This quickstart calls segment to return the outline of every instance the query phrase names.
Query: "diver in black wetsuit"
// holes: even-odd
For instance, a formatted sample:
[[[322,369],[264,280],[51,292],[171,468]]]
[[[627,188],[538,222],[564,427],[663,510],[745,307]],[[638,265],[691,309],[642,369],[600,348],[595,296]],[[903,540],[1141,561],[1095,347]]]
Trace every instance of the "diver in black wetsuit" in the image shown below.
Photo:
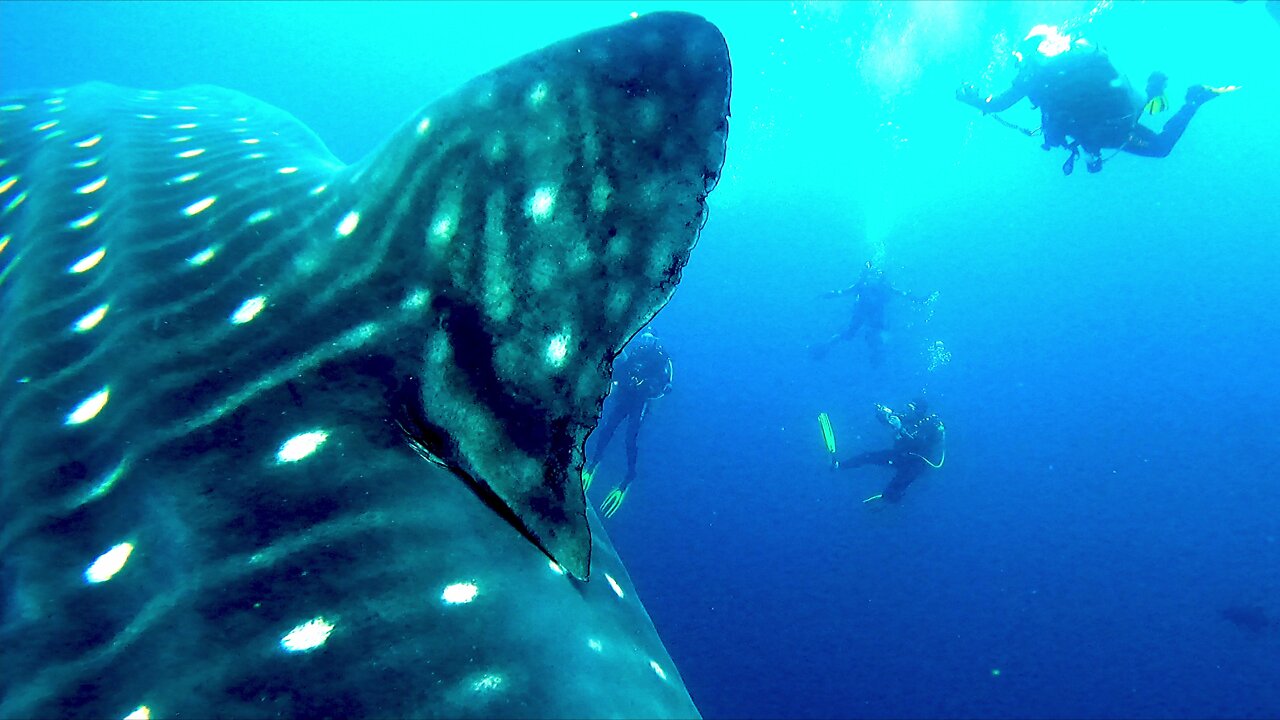
[[[635,480],[638,454],[638,435],[641,424],[651,403],[672,390],[673,366],[670,358],[656,336],[647,329],[623,350],[614,369],[614,389],[610,397],[611,409],[593,436],[595,440],[594,450],[584,469],[584,490],[589,488],[604,451],[621,422],[629,418],[626,439],[627,470],[623,482],[611,490],[600,506],[605,517],[611,517],[621,507],[631,483]]]
[[[900,500],[906,488],[928,469],[940,469],[945,459],[945,429],[938,416],[929,414],[925,398],[919,397],[909,404],[905,412],[895,413],[883,405],[876,406],[879,417],[895,430],[893,448],[886,450],[864,452],[842,461],[832,461],[832,469],[851,469],[869,465],[886,465],[895,468],[895,475],[881,493],[867,498],[864,502],[881,499],[896,503]]]
[[[862,327],[866,327],[865,339],[870,353],[870,361],[873,366],[879,366],[882,356],[886,309],[889,302],[895,296],[909,299],[913,302],[921,304],[928,302],[932,297],[917,297],[895,287],[888,281],[882,269],[867,261],[857,282],[846,288],[825,293],[822,298],[830,299],[852,294],[856,296],[856,303],[849,323],[845,329],[824,341],[809,346],[810,354],[815,360],[825,356],[832,346],[840,341],[853,339]]]
[[[1166,122],[1160,134],[1137,123],[1145,108],[1153,114],[1165,108],[1164,88],[1168,78],[1162,73],[1152,73],[1144,99],[1114,67],[1105,52],[1085,39],[1062,34],[1054,27],[1043,25],[1035,26],[1014,52],[1020,67],[1011,87],[998,95],[983,96],[973,84],[964,84],[957,92],[957,99],[988,114],[1004,111],[1026,97],[1042,112],[1043,149],[1063,147],[1071,153],[1062,170],[1069,175],[1081,150],[1085,150],[1089,172],[1098,172],[1102,166],[1102,150],[1107,148],[1147,157],[1167,157],[1202,104],[1220,94],[1238,89],[1234,86],[1215,88],[1197,84],[1187,88],[1185,104]]]

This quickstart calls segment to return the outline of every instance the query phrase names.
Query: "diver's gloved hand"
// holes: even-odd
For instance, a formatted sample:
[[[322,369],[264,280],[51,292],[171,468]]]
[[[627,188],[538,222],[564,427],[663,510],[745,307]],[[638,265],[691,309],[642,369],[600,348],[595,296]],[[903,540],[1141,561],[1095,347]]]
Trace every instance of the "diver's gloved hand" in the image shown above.
[[[976,108],[982,108],[983,100],[979,91],[973,83],[964,83],[956,90],[956,99],[966,104]]]
[[[610,518],[616,513],[623,503],[629,489],[622,489],[616,486],[608,494],[601,504],[601,510],[605,518]]]

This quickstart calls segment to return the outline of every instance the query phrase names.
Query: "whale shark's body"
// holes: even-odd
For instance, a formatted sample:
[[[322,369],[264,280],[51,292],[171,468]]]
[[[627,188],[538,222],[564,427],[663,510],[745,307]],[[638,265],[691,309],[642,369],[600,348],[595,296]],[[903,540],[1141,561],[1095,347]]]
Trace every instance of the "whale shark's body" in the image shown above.
[[[0,100],[0,653],[0,717],[327,717],[692,716],[697,712],[581,489],[582,443],[599,415],[613,356],[669,298],[705,219],[705,200],[724,162],[730,63],[719,31],[694,15],[658,14],[563,41],[481,77],[415,115],[374,155],[347,168],[289,114],[213,86],[151,93],[99,84]]]

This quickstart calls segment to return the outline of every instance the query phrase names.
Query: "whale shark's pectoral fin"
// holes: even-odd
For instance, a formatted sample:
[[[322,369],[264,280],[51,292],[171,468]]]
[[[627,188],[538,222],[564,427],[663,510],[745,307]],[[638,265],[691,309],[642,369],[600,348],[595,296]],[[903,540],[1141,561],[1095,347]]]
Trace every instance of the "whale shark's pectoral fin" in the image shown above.
[[[424,276],[434,319],[422,350],[420,406],[409,410],[403,424],[425,455],[453,469],[559,564],[580,579],[589,574],[590,540],[581,476],[583,443],[598,419],[614,357],[629,338],[669,300],[706,218],[705,198],[719,176],[725,153],[731,64],[723,38],[713,26],[696,16],[665,12],[576,37],[524,57],[479,78],[415,115],[376,155],[346,171],[369,207],[378,208],[394,240],[381,281],[412,285],[408,278]]]

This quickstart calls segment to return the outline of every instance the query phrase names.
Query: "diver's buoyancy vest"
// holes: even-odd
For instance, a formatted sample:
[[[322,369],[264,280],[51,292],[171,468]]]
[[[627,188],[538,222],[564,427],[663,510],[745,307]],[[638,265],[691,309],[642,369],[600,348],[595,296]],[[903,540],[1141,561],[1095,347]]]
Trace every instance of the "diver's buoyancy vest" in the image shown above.
[[[1144,101],[1128,79],[1117,71],[1105,52],[1093,45],[1078,41],[1068,50],[1052,57],[1038,56],[1027,87],[1027,96],[1043,113],[1046,136],[1058,135],[1070,136],[1091,150],[1120,147],[1126,142],[1140,114]]]

